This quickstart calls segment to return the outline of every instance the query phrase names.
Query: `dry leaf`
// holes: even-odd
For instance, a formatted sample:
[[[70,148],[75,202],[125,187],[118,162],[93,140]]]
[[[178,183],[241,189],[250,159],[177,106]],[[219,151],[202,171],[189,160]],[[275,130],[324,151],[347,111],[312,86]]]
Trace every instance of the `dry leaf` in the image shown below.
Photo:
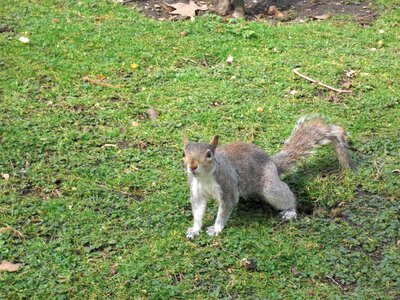
[[[162,5],[163,10],[164,10],[169,13],[171,13],[174,9],[173,7],[169,6],[170,5],[165,2],[163,2]],[[160,18],[164,20],[166,19],[164,18]]]
[[[8,180],[10,176],[10,175],[6,173],[2,173],[1,176],[4,178],[2,179]]]
[[[330,91],[329,94],[329,101],[334,102],[332,103],[337,103],[341,102],[341,100],[338,95],[338,94],[332,91]]]
[[[5,260],[4,259],[0,265],[0,272],[3,271],[13,272],[18,271],[19,267],[20,269],[21,264],[17,263],[18,264],[15,264]]]
[[[105,78],[105,76],[101,74],[97,75],[96,74],[96,78],[101,81],[102,80],[106,79]]]
[[[169,4],[165,2],[163,3],[167,6],[171,7],[175,9],[174,11],[170,12],[170,14],[174,14],[179,15],[186,17],[194,17],[196,13],[197,10],[208,10],[207,5],[199,6],[193,1],[191,0],[190,1],[189,3],[184,3],[180,2],[173,4]]]
[[[350,81],[345,81],[342,83],[342,87],[345,89],[349,89],[352,85]]]
[[[134,121],[130,124],[134,127],[138,127],[140,125],[139,122],[135,121]]]
[[[109,269],[109,273],[112,275],[114,275],[118,272],[117,271],[115,266],[111,266]]]
[[[280,11],[276,6],[273,5],[269,7],[267,11],[267,15],[272,16],[278,18],[282,18],[286,15]]]
[[[315,16],[314,19],[319,20],[325,20],[329,18],[330,18],[331,15],[327,13],[326,14]]]
[[[141,149],[146,149],[147,147],[147,143],[143,141],[141,141],[136,145]]]
[[[52,192],[53,195],[57,197],[60,197],[62,195],[60,191],[58,189],[54,189]]]
[[[261,113],[265,110],[261,107],[258,107],[257,110],[260,114]]]
[[[234,62],[234,58],[230,55],[229,55],[226,61],[228,64],[232,64]]]
[[[24,238],[24,235],[19,231],[9,226],[1,228],[0,229],[0,234],[6,232],[10,232],[15,236],[17,236],[21,238]]]
[[[158,113],[154,108],[150,107],[147,111],[147,113],[151,121],[155,121],[157,119],[158,115]]]

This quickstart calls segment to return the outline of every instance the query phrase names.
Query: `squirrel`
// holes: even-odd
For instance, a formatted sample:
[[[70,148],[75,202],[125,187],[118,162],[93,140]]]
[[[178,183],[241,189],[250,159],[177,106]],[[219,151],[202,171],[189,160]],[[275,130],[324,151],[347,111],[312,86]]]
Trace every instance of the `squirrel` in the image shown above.
[[[219,138],[216,134],[209,143],[190,142],[187,138],[183,137],[185,148],[183,155],[184,166],[187,174],[190,188],[190,200],[194,221],[193,226],[187,230],[186,237],[192,239],[199,235],[202,227],[202,220],[206,209],[207,199],[212,198],[218,201],[218,211],[215,224],[207,229],[207,234],[211,236],[219,235],[223,229],[233,209],[238,202],[240,197],[244,198],[252,196],[259,196],[274,208],[281,211],[282,220],[289,220],[297,218],[296,205],[296,198],[286,183],[280,179],[280,175],[291,169],[300,160],[312,154],[313,150],[319,146],[327,144],[332,144],[339,162],[344,169],[353,169],[349,156],[347,134],[341,127],[327,123],[319,116],[301,117],[297,122],[290,137],[284,143],[282,149],[279,153],[271,157],[256,145],[248,143],[238,142],[222,146],[217,148]]]

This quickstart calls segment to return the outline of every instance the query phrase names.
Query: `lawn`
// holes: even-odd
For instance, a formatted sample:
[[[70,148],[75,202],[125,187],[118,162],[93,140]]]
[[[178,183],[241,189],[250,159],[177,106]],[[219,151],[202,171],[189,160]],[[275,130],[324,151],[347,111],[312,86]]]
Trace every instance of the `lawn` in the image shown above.
[[[0,260],[21,264],[17,272],[0,272],[0,299],[7,299],[307,299],[347,298],[400,299],[400,294],[400,25],[400,4],[395,0],[381,0],[374,4],[380,15],[371,26],[362,26],[345,17],[336,16],[325,20],[277,24],[227,20],[211,15],[198,17],[193,21],[155,21],[112,1],[2,0],[0,6],[0,202]],[[296,221],[282,223],[277,212],[260,201],[241,200],[220,237],[209,237],[203,232],[195,241],[186,240],[185,233],[192,221],[187,182],[182,166],[182,133],[197,141],[207,141],[217,132],[222,144],[236,141],[253,142],[272,154],[277,153],[299,116],[318,113],[349,131],[353,146],[352,157],[357,168],[354,172],[341,171],[330,148],[322,149],[284,178],[298,198],[300,215]],[[295,75],[293,68],[334,87],[350,86],[351,94],[336,95]],[[207,227],[212,224],[218,206],[211,200],[204,220]],[[147,112],[150,107],[158,112],[158,117],[150,119]],[[29,44],[18,41],[21,36],[29,38]],[[228,56],[233,56],[233,63],[226,63]]]

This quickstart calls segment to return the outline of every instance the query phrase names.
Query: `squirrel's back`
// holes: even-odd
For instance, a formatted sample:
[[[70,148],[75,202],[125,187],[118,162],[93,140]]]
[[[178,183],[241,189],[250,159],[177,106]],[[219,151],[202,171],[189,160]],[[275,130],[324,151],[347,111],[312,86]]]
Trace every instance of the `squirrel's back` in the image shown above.
[[[216,149],[216,157],[224,164],[229,164],[235,171],[239,178],[240,194],[243,195],[247,195],[260,192],[259,191],[262,187],[259,179],[269,175],[266,173],[272,170],[276,170],[275,164],[267,153],[254,144],[239,142],[225,145]]]

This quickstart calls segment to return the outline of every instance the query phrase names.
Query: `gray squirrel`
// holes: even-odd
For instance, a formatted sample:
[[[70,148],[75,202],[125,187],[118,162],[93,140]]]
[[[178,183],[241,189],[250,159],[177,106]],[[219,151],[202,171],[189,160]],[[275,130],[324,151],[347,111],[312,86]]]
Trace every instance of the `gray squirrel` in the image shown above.
[[[348,151],[347,134],[341,127],[327,123],[317,116],[299,118],[290,137],[286,140],[281,151],[276,155],[271,157],[254,144],[239,142],[218,147],[218,135],[214,136],[209,143],[200,143],[190,142],[185,136],[183,139],[185,146],[183,161],[190,188],[190,199],[194,221],[194,225],[187,230],[186,237],[191,240],[200,233],[202,226],[202,220],[206,209],[207,199],[212,198],[218,201],[218,211],[216,220],[214,225],[207,228],[207,235],[214,236],[220,234],[240,197],[258,196],[264,200],[276,209],[281,211],[283,221],[297,218],[296,205],[296,198],[286,183],[280,179],[280,175],[291,169],[298,161],[312,154],[313,150],[319,146],[331,143],[342,167],[350,170],[351,164]]]

